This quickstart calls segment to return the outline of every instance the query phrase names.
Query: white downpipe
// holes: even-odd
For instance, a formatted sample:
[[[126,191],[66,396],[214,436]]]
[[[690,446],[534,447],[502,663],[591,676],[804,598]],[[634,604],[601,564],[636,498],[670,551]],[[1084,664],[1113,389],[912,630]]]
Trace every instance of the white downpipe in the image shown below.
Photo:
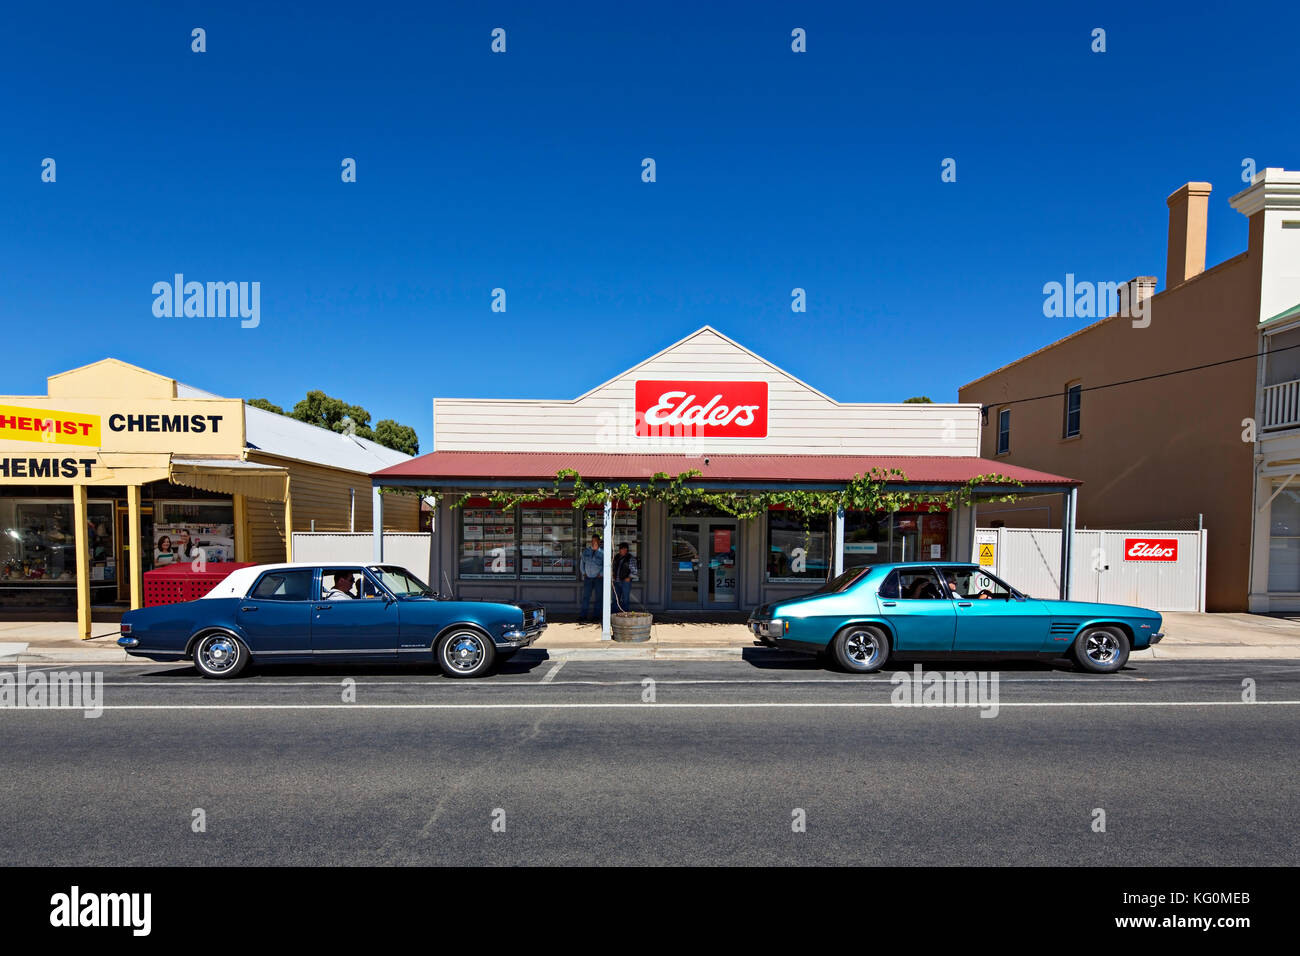
[[[613,512],[611,495],[607,492],[604,504],[602,546],[603,563],[602,582],[602,640],[612,639],[611,625],[612,581]]]
[[[835,527],[833,576],[838,577],[844,570],[845,515],[845,514],[843,507],[836,510]]]

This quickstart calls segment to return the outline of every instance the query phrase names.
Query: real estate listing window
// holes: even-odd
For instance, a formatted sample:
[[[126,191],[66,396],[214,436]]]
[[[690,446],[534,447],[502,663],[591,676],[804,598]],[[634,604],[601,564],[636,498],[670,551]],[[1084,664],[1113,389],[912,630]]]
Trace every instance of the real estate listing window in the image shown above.
[[[1078,436],[1080,432],[1081,404],[1081,395],[1082,387],[1078,384],[1067,386],[1065,397],[1065,412],[1064,437],[1069,438]]]
[[[576,572],[577,547],[574,510],[571,505],[560,502],[543,507],[522,506],[519,512],[521,531],[519,554],[521,576],[531,579],[550,578],[573,579]]]
[[[460,510],[460,530],[459,577],[466,579],[513,579],[517,577],[517,511],[490,507],[465,507]]]
[[[632,582],[640,582],[641,560],[641,544],[640,509],[614,507],[612,516],[614,536],[612,542],[604,542],[602,546],[610,549],[611,561],[618,550],[620,544],[625,542],[629,544],[629,553],[635,559],[633,563],[635,570],[632,576]],[[603,507],[586,509],[582,539],[578,545],[578,552],[589,545],[592,535],[603,535]]]
[[[589,509],[581,519],[569,501],[549,501],[524,504],[510,510],[471,503],[460,510],[458,577],[471,580],[576,580],[579,576],[579,555],[593,534],[600,534],[603,523],[603,509]],[[639,557],[641,547],[640,514],[638,509],[614,509],[614,549],[621,542],[629,542],[631,554]]]
[[[997,454],[1005,454],[1009,452],[1010,419],[1010,409],[1001,409],[998,414]]]

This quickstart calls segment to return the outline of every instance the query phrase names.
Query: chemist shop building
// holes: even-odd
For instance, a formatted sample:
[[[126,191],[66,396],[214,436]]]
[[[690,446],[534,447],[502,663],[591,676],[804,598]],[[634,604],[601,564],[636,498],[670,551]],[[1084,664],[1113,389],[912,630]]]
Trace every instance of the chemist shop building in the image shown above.
[[[285,561],[291,548],[290,530],[370,530],[369,475],[376,469],[406,461],[408,456],[366,440],[342,435],[207,392],[117,360],[107,359],[49,377],[46,396],[0,396],[0,612],[11,618],[33,610],[61,609],[88,625],[90,606],[140,606],[143,573],[153,568],[192,561],[201,549],[206,563]],[[416,498],[392,502],[384,517],[388,528],[414,532],[419,522]]]
[[[980,457],[981,411],[977,404],[848,403],[830,397],[707,326],[573,400],[434,399],[434,451],[375,472],[373,488],[435,493],[433,573],[438,589],[465,598],[540,601],[559,612],[577,610],[581,592],[579,556],[593,532],[615,547],[625,542],[638,561],[631,594],[633,609],[690,612],[736,612],[807,591],[848,566],[903,560],[970,560],[979,498],[1007,494],[1007,486],[976,486],[975,505],[809,517],[775,506],[760,517],[742,520],[701,506],[672,512],[663,501],[649,500],[636,507],[620,500],[580,511],[563,495],[506,509],[491,500],[493,493],[553,487],[560,469],[574,469],[585,482],[636,486],[658,473],[701,472],[689,484],[717,491],[833,490],[874,471],[903,473],[889,487],[921,494],[953,492],[980,476],[1000,474],[1022,483],[1012,490],[1036,495],[1059,493],[1069,500],[1076,481]],[[383,509],[404,496],[376,494]]]

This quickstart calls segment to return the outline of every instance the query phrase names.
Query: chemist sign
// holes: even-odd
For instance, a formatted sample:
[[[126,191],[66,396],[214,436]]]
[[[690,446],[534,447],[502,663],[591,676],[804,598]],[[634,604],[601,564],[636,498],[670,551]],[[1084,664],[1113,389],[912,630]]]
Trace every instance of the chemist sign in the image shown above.
[[[239,399],[187,399],[141,398],[107,399],[71,397],[0,396],[0,484],[93,484],[111,480],[114,470],[164,467],[172,455],[229,458],[241,458],[244,447],[244,406]]]

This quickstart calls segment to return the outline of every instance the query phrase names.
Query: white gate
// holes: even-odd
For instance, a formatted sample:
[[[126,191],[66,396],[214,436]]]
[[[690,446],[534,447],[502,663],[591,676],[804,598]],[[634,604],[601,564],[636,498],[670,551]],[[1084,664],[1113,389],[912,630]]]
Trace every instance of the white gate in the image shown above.
[[[1076,529],[1072,549],[1071,599],[1140,606],[1160,611],[1204,611],[1205,599],[1206,531],[1093,530]],[[1061,530],[999,528],[977,530],[973,560],[1034,598],[1059,598]]]
[[[293,532],[293,560],[311,562],[344,562],[370,564],[373,559],[373,536],[371,532]],[[387,532],[383,533],[384,563],[404,567],[436,589],[435,585],[429,581],[432,565],[432,534],[427,532]]]

